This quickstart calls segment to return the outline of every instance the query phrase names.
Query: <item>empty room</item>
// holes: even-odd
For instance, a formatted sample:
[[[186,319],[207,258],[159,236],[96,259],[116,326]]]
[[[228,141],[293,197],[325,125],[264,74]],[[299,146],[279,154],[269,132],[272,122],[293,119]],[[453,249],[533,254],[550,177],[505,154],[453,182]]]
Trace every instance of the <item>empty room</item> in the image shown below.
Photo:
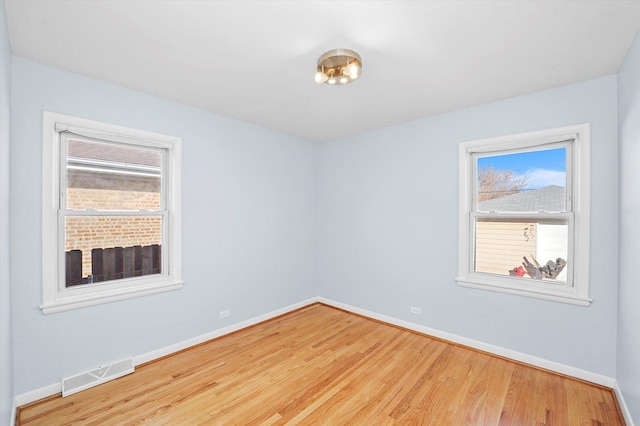
[[[640,247],[640,0],[283,1],[171,0],[0,0],[0,425],[465,425],[640,425],[640,288],[637,269]]]

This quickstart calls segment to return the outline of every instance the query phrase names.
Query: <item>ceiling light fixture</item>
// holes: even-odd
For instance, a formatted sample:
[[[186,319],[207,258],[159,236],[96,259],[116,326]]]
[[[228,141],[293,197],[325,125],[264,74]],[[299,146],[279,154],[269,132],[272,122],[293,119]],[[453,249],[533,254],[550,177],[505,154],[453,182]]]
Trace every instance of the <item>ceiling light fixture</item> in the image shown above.
[[[343,85],[348,84],[357,79],[360,75],[362,71],[362,64],[360,56],[354,51],[347,49],[335,49],[325,53],[318,59],[317,66],[317,71],[315,75],[315,79],[316,83],[326,83],[332,85]]]

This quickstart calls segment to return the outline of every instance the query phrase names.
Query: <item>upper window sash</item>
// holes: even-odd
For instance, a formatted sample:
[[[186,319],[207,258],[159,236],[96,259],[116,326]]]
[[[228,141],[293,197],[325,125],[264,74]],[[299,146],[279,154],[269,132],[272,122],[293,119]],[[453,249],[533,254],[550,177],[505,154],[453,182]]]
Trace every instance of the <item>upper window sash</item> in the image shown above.
[[[477,181],[478,173],[477,163],[479,158],[513,154],[548,150],[556,148],[564,148],[566,151],[566,164],[565,209],[558,212],[569,212],[573,211],[572,204],[572,197],[573,167],[572,163],[573,153],[573,145],[578,135],[564,135],[557,137],[550,137],[527,141],[521,141],[505,146],[492,145],[490,150],[487,146],[478,147],[469,149],[468,154],[469,167],[470,173],[468,177],[470,181],[469,207],[469,211],[481,212],[479,206]],[[500,213],[500,211],[492,211],[495,213]]]
[[[69,158],[68,153],[69,140],[75,141],[113,146],[120,146],[124,148],[141,149],[152,151],[158,154],[160,158],[160,165],[157,167],[150,167],[134,166],[135,171],[132,174],[150,175],[154,172],[159,173],[160,185],[160,204],[159,209],[150,211],[167,211],[167,180],[168,156],[169,150],[166,144],[162,143],[154,143],[154,141],[145,141],[144,149],[132,143],[134,140],[138,143],[138,139],[126,138],[116,135],[110,135],[106,133],[76,130],[72,132],[65,127],[56,126],[56,131],[59,135],[59,171],[59,188],[58,209],[67,209],[67,196],[68,182],[67,182],[69,170],[68,165]],[[101,139],[89,136],[88,134],[102,135]],[[100,163],[103,166],[107,165],[103,162],[95,161],[94,164]],[[91,211],[104,211],[104,210],[88,208]],[[131,165],[124,165],[120,168],[131,168]],[[118,211],[118,209],[110,209],[106,211]],[[124,213],[128,210],[120,210]],[[91,171],[91,166],[87,168]],[[110,139],[112,136],[114,140]]]

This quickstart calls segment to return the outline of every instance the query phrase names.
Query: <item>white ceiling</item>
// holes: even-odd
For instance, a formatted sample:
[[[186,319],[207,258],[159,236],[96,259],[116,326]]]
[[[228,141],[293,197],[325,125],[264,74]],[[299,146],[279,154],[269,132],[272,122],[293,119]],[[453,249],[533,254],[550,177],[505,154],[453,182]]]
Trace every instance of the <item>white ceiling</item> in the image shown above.
[[[414,119],[615,73],[640,26],[640,1],[324,1],[157,1],[5,0],[12,54],[195,106],[314,141],[326,141]],[[317,85],[313,79],[317,57],[333,48],[355,49],[363,58],[362,78],[347,86]]]

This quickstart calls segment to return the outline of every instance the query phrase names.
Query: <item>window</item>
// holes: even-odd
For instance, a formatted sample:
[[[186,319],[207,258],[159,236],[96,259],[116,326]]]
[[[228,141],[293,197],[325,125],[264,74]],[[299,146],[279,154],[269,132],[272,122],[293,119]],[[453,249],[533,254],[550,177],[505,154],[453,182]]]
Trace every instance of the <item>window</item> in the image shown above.
[[[589,124],[461,143],[459,147],[459,264],[457,281],[459,285],[587,306],[591,303],[589,295]]]
[[[45,314],[62,311],[180,288],[183,284],[181,276],[181,252],[180,189],[181,139],[53,113],[43,112],[43,203],[42,208],[43,304],[41,308]]]

